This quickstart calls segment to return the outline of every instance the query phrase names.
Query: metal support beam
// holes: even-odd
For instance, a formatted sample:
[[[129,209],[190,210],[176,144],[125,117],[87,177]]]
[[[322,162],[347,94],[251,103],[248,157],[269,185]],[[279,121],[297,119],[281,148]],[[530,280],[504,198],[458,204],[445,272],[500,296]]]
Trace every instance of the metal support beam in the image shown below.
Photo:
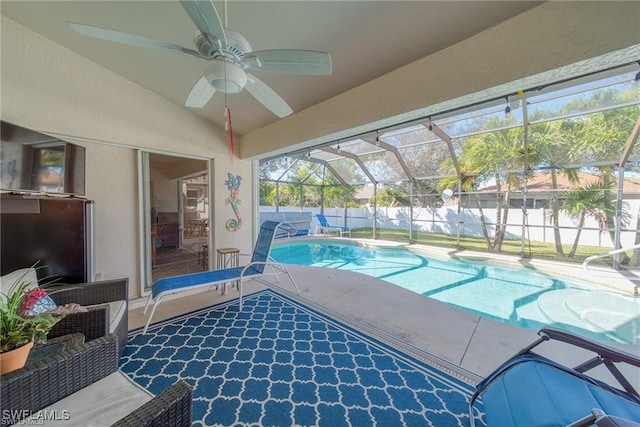
[[[614,220],[614,250],[622,249],[620,241],[621,235],[621,218],[623,206],[623,196],[624,174],[624,165],[618,165],[618,182],[617,189],[616,212]],[[613,256],[613,269],[618,270],[620,267],[620,254],[616,252]]]
[[[620,158],[618,165],[618,175],[617,196],[615,221],[614,240],[614,250],[617,250],[621,248],[621,221],[623,205],[624,168],[627,161],[640,134],[640,117],[636,123],[626,143],[625,148]],[[613,257],[613,268],[617,270],[620,268],[620,255],[616,252]]]
[[[374,194],[373,200],[374,198],[373,209],[373,216],[372,233],[372,237],[374,240],[376,239],[377,229],[377,183],[374,183],[374,191],[373,196]]]
[[[457,190],[457,216],[456,239],[456,248],[460,250],[460,243],[461,229],[463,224],[461,211],[462,205],[462,197],[461,199],[462,191],[462,183],[461,179],[458,179]]]
[[[524,151],[523,166],[523,191],[522,214],[521,243],[521,257],[525,257],[526,237],[528,229],[527,190],[527,177],[529,166],[528,148],[529,138],[529,126],[527,104],[525,96],[521,96],[522,103],[523,125],[523,147]]]
[[[409,186],[410,184],[409,190],[410,194],[408,195],[410,196],[409,201],[410,199],[409,208],[409,241],[410,243],[414,243],[413,238],[413,228],[414,220],[413,211],[414,183],[413,181],[410,181]]]
[[[621,156],[620,160],[618,164],[620,166],[624,166],[628,160],[629,157],[634,146],[637,141],[640,134],[640,119],[639,117],[626,143],[625,148]]]
[[[457,193],[457,216],[456,239],[456,247],[460,249],[460,238],[462,222],[461,209],[462,181],[463,177],[452,141],[451,137],[434,123],[430,121],[428,129],[446,143],[458,178]]]
[[[324,160],[319,159],[311,157],[306,160],[306,161],[323,165],[326,169],[329,169],[335,178],[344,186],[349,186],[349,185],[339,173],[336,169],[332,167],[330,163]],[[326,180],[323,180],[323,186],[325,181]]]
[[[414,179],[413,175],[411,171],[396,147],[387,143],[382,140],[368,137],[366,138],[362,138],[363,140],[392,153],[398,161],[407,177],[408,180],[413,181]]]
[[[372,183],[377,184],[376,180],[373,176],[368,169],[357,155],[344,151],[340,151],[332,147],[322,147],[321,150],[337,155],[345,157],[353,160],[360,166],[363,171],[367,176]]]
[[[432,132],[446,143],[450,153],[451,158],[453,162],[456,172],[460,178],[462,174],[458,161],[457,156],[454,149],[451,137],[434,123],[431,122],[429,126],[430,126],[430,131]]]

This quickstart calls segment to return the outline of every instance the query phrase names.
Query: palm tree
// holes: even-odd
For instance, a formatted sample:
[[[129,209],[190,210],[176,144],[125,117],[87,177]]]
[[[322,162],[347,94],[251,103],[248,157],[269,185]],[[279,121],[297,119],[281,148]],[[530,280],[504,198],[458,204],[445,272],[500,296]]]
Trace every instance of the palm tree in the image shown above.
[[[563,200],[560,210],[573,219],[577,226],[577,233],[570,251],[567,257],[573,258],[577,249],[582,229],[586,218],[589,217],[595,220],[601,229],[607,228],[607,212],[612,207],[606,203],[604,191],[608,185],[601,181],[598,181],[588,185],[571,191],[563,192],[561,196]]]
[[[462,187],[463,191],[470,191],[483,182],[494,182],[496,187],[496,208],[495,229],[493,237],[489,234],[488,225],[478,195],[476,195],[482,231],[489,251],[500,252],[506,231],[509,211],[511,192],[518,187],[520,181],[524,155],[523,145],[523,131],[522,127],[505,128],[505,119],[490,119],[484,125],[485,129],[497,129],[491,132],[470,136],[464,143],[458,158],[458,162],[463,178]],[[441,163],[441,171],[450,174],[453,169],[453,163],[448,159]],[[443,178],[439,184],[439,189],[452,188],[452,181],[456,178]],[[533,146],[529,146],[528,157],[532,163],[538,160]]]
[[[571,124],[565,120],[556,120],[549,122],[544,122],[531,126],[531,132],[530,143],[538,153],[540,166],[550,170],[552,193],[550,204],[552,210],[550,216],[553,227],[556,256],[565,257],[561,239],[559,222],[560,200],[558,196],[558,173],[562,174],[572,183],[578,183],[578,171],[574,168],[568,168],[561,166],[572,163],[570,157],[572,139]],[[532,117],[531,120],[537,120],[549,113],[543,111]]]
[[[597,167],[605,184],[609,184],[604,190],[605,204],[613,208],[615,197],[611,193],[611,183],[615,181],[614,170],[615,161],[619,159],[634,125],[640,114],[640,105],[604,111],[580,117],[575,120],[576,124],[575,128],[576,142],[572,148],[575,157],[582,156],[585,162],[597,162],[602,164]],[[616,92],[610,91],[596,92],[592,97],[567,105],[567,109],[572,108],[586,109],[609,103],[625,101],[627,96],[633,96],[633,91],[638,89],[633,89],[627,92]],[[615,227],[615,208],[606,210],[607,218],[607,226],[611,239],[615,241],[614,233]],[[620,262],[624,265],[629,263],[630,259],[626,254],[622,253]]]

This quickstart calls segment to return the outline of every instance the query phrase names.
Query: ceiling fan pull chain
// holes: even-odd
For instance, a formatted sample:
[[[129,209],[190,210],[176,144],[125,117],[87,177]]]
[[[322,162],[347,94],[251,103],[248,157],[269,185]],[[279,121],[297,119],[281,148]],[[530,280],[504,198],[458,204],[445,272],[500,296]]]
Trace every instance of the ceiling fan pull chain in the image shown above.
[[[225,130],[228,130],[229,134],[229,152],[232,163],[233,162],[234,152],[234,140],[232,124],[231,116],[231,112],[229,108],[225,105]]]

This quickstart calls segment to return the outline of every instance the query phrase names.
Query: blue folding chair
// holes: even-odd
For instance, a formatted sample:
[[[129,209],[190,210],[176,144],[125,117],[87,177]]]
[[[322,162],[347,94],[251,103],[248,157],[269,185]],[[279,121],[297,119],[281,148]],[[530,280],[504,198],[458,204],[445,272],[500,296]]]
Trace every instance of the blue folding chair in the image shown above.
[[[525,426],[529,427],[564,426],[576,427],[581,426],[640,426],[640,396],[616,364],[625,363],[627,376],[631,373],[638,379],[640,364],[640,357],[559,329],[547,327],[539,331],[540,338],[507,361],[477,385],[475,393],[470,400],[470,413],[473,427],[474,404],[478,399],[482,401],[487,426]],[[550,340],[554,340],[574,346],[588,352],[590,359],[572,368],[568,367],[544,357],[532,351],[535,346]],[[606,366],[617,382],[616,387],[587,375],[584,373],[600,365]]]
[[[316,216],[321,228],[321,231],[329,233],[333,230],[339,232],[341,237],[347,234],[351,237],[351,231],[349,227],[343,226],[333,226],[329,224],[325,216],[319,213]]]
[[[256,242],[250,263],[245,266],[226,268],[218,270],[202,272],[163,278],[155,282],[152,286],[152,291],[147,302],[143,313],[146,314],[148,308],[152,301],[154,302],[153,308],[142,333],[146,333],[156,309],[165,295],[173,294],[205,287],[224,285],[229,282],[238,282],[239,300],[239,309],[242,310],[243,290],[243,284],[245,280],[252,279],[268,285],[273,284],[260,278],[265,275],[272,275],[276,277],[280,274],[287,274],[299,295],[300,290],[285,265],[270,260],[270,253],[273,241],[280,223],[273,221],[265,221],[262,225]],[[268,265],[270,273],[264,271]]]

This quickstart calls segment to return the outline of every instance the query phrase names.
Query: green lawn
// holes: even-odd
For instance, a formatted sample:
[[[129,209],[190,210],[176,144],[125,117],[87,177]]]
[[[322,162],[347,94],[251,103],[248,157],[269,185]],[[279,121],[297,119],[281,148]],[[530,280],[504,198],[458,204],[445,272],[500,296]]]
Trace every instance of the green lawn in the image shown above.
[[[525,242],[525,258],[551,259],[564,262],[581,263],[588,257],[606,252],[606,248],[594,246],[579,246],[574,258],[560,258],[556,256],[555,243]],[[456,248],[456,236],[439,233],[418,232],[413,235],[413,243],[452,248]],[[409,234],[407,230],[387,229],[377,229],[377,239],[401,242],[409,242]],[[465,249],[477,251],[488,252],[485,240],[479,237],[461,236],[459,249]],[[512,255],[521,256],[521,240],[505,240],[500,253]],[[359,238],[372,238],[372,228],[358,228],[351,231],[352,237]],[[601,265],[611,266],[613,257],[605,257],[591,262],[592,265]],[[566,255],[570,250],[572,245],[564,244],[563,249]],[[627,255],[631,257],[633,252],[628,250]],[[638,266],[624,268],[638,269]]]

